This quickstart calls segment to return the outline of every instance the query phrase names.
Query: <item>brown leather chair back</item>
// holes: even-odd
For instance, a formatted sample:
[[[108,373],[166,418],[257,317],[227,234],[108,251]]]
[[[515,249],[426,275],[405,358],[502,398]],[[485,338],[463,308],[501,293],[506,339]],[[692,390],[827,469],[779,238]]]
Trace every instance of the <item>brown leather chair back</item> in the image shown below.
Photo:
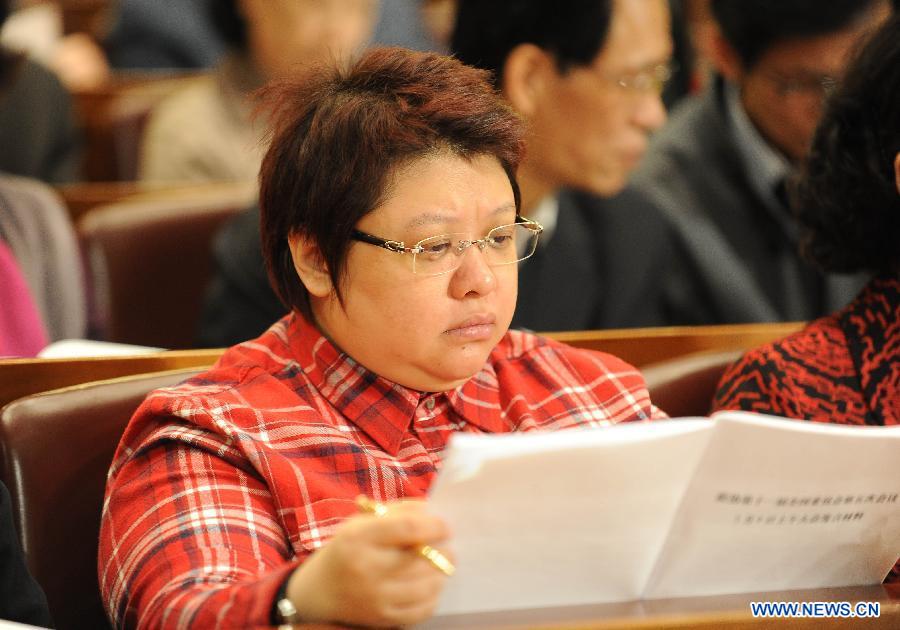
[[[724,352],[693,354],[650,365],[642,369],[648,388],[652,402],[672,417],[703,416],[709,415],[718,383],[727,367],[741,356],[744,350],[731,350]]]
[[[139,404],[152,389],[173,385],[202,371],[193,368],[95,382],[29,396],[10,403],[0,410],[0,473],[11,494],[16,524],[30,571],[44,589],[57,629],[109,627],[100,598],[97,576],[97,556],[100,516],[107,472],[122,432]]]
[[[137,179],[140,148],[145,126],[153,109],[168,96],[200,79],[203,75],[195,73],[129,72],[113,73],[103,85],[75,91],[73,95],[76,111],[84,138],[83,174],[86,180],[98,182],[119,181],[132,181]],[[68,0],[68,4],[97,4],[100,0]]]
[[[88,259],[89,276],[95,307],[99,317],[100,336],[110,341],[176,349],[193,348],[205,290],[211,271],[211,241],[224,221],[249,205],[252,199],[234,194],[232,187],[218,194],[213,189],[206,197],[193,195],[183,198],[127,201],[89,211],[77,224],[77,230]]]

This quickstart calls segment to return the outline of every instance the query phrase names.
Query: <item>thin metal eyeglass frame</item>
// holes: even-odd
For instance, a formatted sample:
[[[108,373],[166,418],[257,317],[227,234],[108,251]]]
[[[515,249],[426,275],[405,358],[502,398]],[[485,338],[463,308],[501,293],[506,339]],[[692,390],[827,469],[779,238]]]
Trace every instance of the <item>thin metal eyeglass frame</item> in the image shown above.
[[[386,239],[355,229],[350,233],[353,240],[376,246],[398,254],[419,254],[425,251],[419,244],[423,242],[443,235],[435,235],[421,240],[412,247],[407,247],[403,241]],[[538,239],[544,228],[540,223],[526,218],[516,214],[515,223],[493,227],[489,232],[508,225],[522,225],[533,230]],[[484,243],[487,235],[482,238],[469,241],[465,249],[473,245]],[[497,266],[519,262],[528,258],[532,254],[508,263],[500,263],[491,266]],[[435,275],[441,275],[447,271]]]
[[[635,72],[610,79],[619,87],[631,91],[643,93],[648,92],[661,93],[679,70],[679,64],[671,59],[669,62],[654,65]]]

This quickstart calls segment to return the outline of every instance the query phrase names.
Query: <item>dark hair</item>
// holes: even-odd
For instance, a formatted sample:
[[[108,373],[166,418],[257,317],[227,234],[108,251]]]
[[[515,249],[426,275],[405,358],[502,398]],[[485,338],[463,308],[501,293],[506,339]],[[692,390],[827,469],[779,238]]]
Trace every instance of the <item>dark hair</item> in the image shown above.
[[[837,32],[849,26],[882,0],[711,0],[711,11],[724,37],[735,50],[746,68],[752,68],[769,48],[787,40],[813,37]]]
[[[348,69],[320,68],[307,75],[269,85],[261,94],[272,107],[272,138],[260,171],[261,238],[268,273],[275,292],[284,303],[312,320],[309,295],[297,276],[288,245],[288,235],[302,232],[317,244],[339,297],[354,225],[383,201],[390,173],[409,161],[446,150],[465,158],[483,155],[495,156],[511,180],[517,212],[521,202],[515,174],[523,148],[522,123],[491,86],[486,72],[466,66],[450,57],[398,48],[373,48]]]
[[[841,272],[886,270],[900,262],[900,200],[894,170],[895,157],[900,150],[900,16],[893,16],[869,41],[847,70],[845,82],[828,103],[813,140],[811,150],[797,182],[793,184],[792,197],[802,229],[801,247],[805,256],[824,270]]]
[[[248,44],[247,39],[247,26],[245,18],[237,6],[239,0],[211,0],[209,6],[210,17],[213,27],[228,47],[239,52],[246,52]]]
[[[591,63],[599,53],[605,43],[612,15],[612,0],[523,0],[505,1],[483,0],[459,0],[456,21],[450,47],[452,53],[466,64],[491,71],[496,85],[500,85],[504,64],[510,52],[517,46],[529,42],[554,55],[558,67],[561,71]]]

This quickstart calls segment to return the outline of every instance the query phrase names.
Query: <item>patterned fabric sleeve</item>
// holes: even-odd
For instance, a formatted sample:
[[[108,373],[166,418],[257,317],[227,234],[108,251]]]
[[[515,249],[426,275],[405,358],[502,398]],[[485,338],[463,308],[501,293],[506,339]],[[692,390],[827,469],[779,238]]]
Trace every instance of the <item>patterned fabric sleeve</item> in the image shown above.
[[[812,323],[802,331],[749,352],[738,363],[727,370],[720,382],[714,403],[714,409],[734,409],[764,413],[811,421],[853,425],[872,424],[884,424],[873,419],[863,395],[859,372],[847,349],[847,338],[832,316]]]
[[[798,418],[802,417],[797,398],[794,394],[793,383],[785,368],[782,358],[775,348],[770,344],[749,352],[729,368],[725,372],[719,383],[713,405],[713,411],[729,409],[747,411]]]
[[[255,475],[216,453],[184,443],[163,440],[128,459],[111,480],[100,537],[99,564],[100,585],[108,614],[116,627],[167,628],[245,628],[269,625],[272,606],[279,586],[296,565],[288,560],[291,554],[282,528],[276,518],[273,500],[266,486]]]

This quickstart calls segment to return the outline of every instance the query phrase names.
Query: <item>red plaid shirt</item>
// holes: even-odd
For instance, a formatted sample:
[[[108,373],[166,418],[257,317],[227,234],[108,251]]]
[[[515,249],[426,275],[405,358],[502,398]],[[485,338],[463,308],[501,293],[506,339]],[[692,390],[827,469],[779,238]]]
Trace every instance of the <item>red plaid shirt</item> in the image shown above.
[[[377,376],[341,352],[300,316],[288,315],[258,339],[230,348],[211,370],[180,385],[152,393],[136,412],[123,436],[109,473],[100,539],[99,580],[109,615],[118,627],[250,627],[268,624],[277,590],[293,568],[331,537],[337,524],[356,512],[354,497],[361,493],[382,501],[424,496],[440,467],[443,449],[455,431],[505,432],[605,425],[664,416],[652,406],[642,377],[634,368],[611,356],[577,349],[522,332],[509,332],[494,349],[483,369],[458,389],[431,394],[410,390]]]

